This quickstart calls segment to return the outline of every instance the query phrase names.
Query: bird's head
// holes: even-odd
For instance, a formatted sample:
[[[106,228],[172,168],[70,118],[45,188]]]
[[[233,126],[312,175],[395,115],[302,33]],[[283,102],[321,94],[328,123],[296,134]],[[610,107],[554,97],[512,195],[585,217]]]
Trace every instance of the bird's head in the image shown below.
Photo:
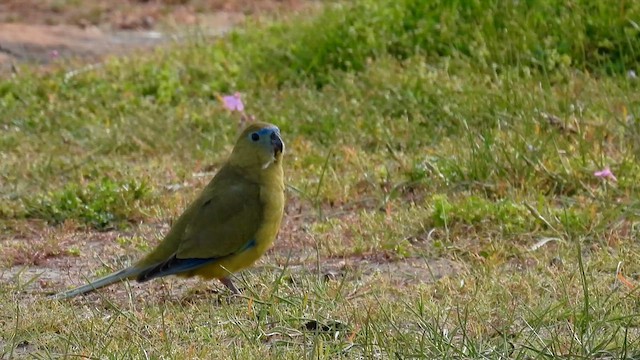
[[[262,172],[270,169],[274,167],[281,167],[282,158],[285,146],[281,138],[280,131],[275,125],[259,122],[255,122],[248,125],[239,136],[229,160],[230,164],[252,172]]]

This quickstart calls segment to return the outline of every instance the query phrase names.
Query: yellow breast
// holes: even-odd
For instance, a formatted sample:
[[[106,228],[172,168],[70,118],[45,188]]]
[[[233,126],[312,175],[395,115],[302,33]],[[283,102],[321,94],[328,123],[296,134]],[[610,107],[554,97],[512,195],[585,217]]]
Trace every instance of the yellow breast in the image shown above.
[[[215,278],[220,279],[250,266],[258,260],[272,245],[278,233],[283,215],[284,211],[284,186],[282,182],[270,184],[262,185],[259,193],[264,206],[263,220],[256,233],[255,237],[256,245],[240,253],[225,258],[220,261],[196,270],[194,275],[198,275],[204,278],[209,279]]]

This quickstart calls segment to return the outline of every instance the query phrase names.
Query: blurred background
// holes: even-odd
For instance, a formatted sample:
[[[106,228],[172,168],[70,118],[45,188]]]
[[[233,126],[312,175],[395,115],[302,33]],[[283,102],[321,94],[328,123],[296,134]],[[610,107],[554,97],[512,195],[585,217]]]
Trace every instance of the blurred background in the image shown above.
[[[10,71],[12,63],[21,62],[44,64],[63,58],[82,58],[92,61],[106,54],[122,54],[128,51],[162,44],[180,37],[197,27],[213,36],[229,30],[231,26],[240,23],[248,16],[274,15],[283,12],[295,11],[309,5],[311,1],[297,0],[118,0],[2,0],[0,4],[0,71]]]

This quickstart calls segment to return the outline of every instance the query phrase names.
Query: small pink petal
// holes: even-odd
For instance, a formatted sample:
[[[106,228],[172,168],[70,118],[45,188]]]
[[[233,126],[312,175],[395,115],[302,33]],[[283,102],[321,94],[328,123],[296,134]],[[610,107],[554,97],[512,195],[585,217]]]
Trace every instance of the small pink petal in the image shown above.
[[[602,170],[594,172],[594,176],[605,179],[609,179],[615,182],[617,181],[617,179],[613,173],[611,171],[609,167],[607,167]]]
[[[49,54],[51,58],[55,58],[54,59],[59,57],[59,53],[58,50],[54,50],[56,49],[52,50],[51,50]]]
[[[237,91],[234,95],[235,98],[237,99],[236,104],[236,110],[240,112],[243,112],[244,110],[244,105],[241,99],[241,94],[238,92]]]
[[[227,95],[222,97],[222,101],[224,106],[230,111],[234,111],[243,112],[244,110],[244,105],[241,99],[241,95],[240,93],[236,93],[233,95]]]

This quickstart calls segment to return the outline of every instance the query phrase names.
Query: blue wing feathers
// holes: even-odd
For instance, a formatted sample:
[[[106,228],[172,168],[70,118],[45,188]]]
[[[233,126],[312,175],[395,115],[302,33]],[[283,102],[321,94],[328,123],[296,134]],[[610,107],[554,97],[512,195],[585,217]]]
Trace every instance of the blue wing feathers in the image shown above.
[[[256,241],[257,240],[253,239],[252,240],[248,242],[245,246],[235,253],[240,253],[245,251],[256,246]]]
[[[174,255],[169,259],[161,263],[144,270],[137,276],[136,280],[139,282],[144,282],[155,278],[187,272],[215,262],[225,257],[205,258],[192,258],[182,259],[178,258]],[[230,256],[245,251],[257,245],[255,239],[251,239],[247,244],[237,251],[227,256]]]

